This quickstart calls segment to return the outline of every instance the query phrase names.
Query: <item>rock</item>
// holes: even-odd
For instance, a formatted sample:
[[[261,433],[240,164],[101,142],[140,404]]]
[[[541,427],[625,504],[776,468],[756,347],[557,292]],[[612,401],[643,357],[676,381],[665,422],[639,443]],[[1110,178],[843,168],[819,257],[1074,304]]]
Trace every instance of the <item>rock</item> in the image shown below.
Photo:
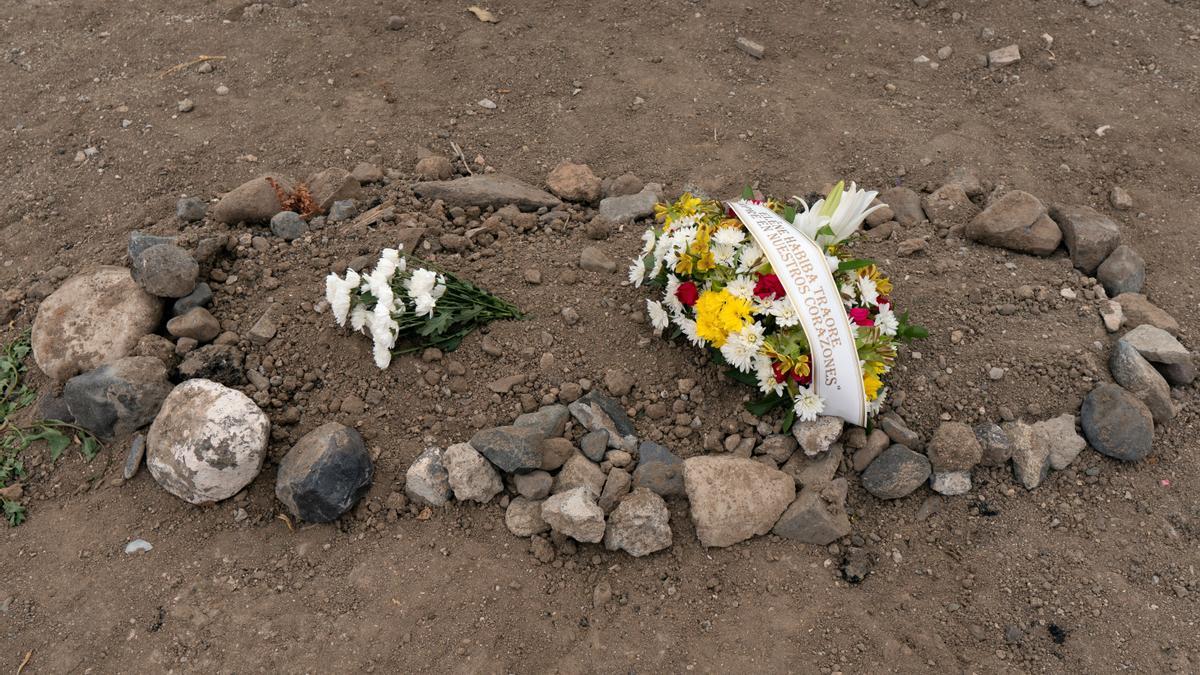
[[[1032,426],[1019,421],[1006,424],[1002,427],[1012,444],[1012,453],[1011,460],[1015,479],[1028,490],[1032,490],[1039,486],[1048,473],[1050,462],[1050,449],[1042,437]]]
[[[588,203],[593,203],[600,198],[601,188],[601,181],[586,164],[576,164],[568,161],[558,164],[548,175],[547,184],[551,192],[563,200]]]
[[[915,255],[926,248],[926,240],[919,238],[911,238],[901,241],[897,246],[897,255],[901,257],[907,257]]]
[[[72,378],[64,385],[63,398],[74,423],[105,439],[127,435],[153,421],[172,387],[167,378],[167,368],[159,359],[148,356],[128,356]]]
[[[631,195],[611,196],[601,200],[599,206],[599,216],[612,223],[625,223],[652,216],[654,212],[654,206],[658,203],[662,189],[661,185],[653,183],[644,186],[640,192]]]
[[[385,176],[382,168],[375,164],[367,162],[359,162],[354,168],[351,173],[352,177],[361,184],[366,184],[379,183],[383,181]]]
[[[568,410],[578,423],[590,431],[602,429],[608,432],[610,448],[620,449],[622,439],[627,436],[634,435],[636,431],[628,415],[618,402],[596,391],[592,390],[569,405]]]
[[[1116,297],[1125,293],[1137,293],[1141,291],[1145,281],[1145,263],[1138,253],[1128,245],[1120,245],[1100,264],[1096,271],[1096,278],[1104,287],[1110,297]]]
[[[771,530],[773,534],[805,543],[824,546],[850,534],[852,529],[845,508],[847,485],[845,479],[838,479],[826,484],[806,486],[781,516]]]
[[[471,438],[470,445],[482,454],[500,469],[507,473],[526,472],[541,468],[543,459],[542,448],[544,437],[539,430],[527,427],[515,427],[509,426],[478,431]]]
[[[191,293],[176,300],[172,306],[172,312],[173,316],[181,316],[194,308],[203,307],[207,307],[211,304],[213,297],[211,287],[205,282],[199,282]]]
[[[335,202],[344,200],[359,199],[363,195],[360,183],[347,171],[338,167],[330,167],[309,177],[307,185],[310,194],[319,211],[323,213],[328,212]]]
[[[606,481],[606,476],[598,465],[579,453],[574,453],[565,463],[554,481],[553,492],[556,494],[569,491],[579,487],[586,487],[594,495],[601,495]]]
[[[131,273],[134,280],[150,294],[161,297],[176,298],[187,296],[196,288],[199,272],[199,265],[189,253],[181,248],[172,244],[158,244],[144,249],[133,261]]]
[[[531,537],[530,546],[530,551],[538,561],[544,564],[552,563],[555,559],[556,553],[554,546],[545,538],[541,536],[536,535]]]
[[[449,447],[443,452],[442,463],[448,473],[448,481],[457,501],[475,501],[481,503],[486,503],[503,490],[503,481],[493,465],[469,444],[459,443]]]
[[[430,181],[417,183],[411,188],[417,196],[430,200],[442,199],[447,206],[476,207],[485,208],[492,206],[497,208],[511,204],[524,211],[534,211],[543,207],[552,208],[561,204],[560,200],[552,195],[519,180],[499,173],[485,174],[445,181]]]
[[[357,212],[357,204],[356,200],[351,199],[335,200],[328,210],[327,222],[332,223],[337,223],[351,220]]]
[[[542,503],[541,515],[543,519],[554,531],[583,543],[597,543],[603,540],[605,532],[605,523],[604,512],[596,503],[594,494],[586,487],[577,487],[571,490],[553,495]]]
[[[1175,318],[1149,301],[1145,295],[1134,293],[1124,293],[1115,297],[1114,301],[1119,305],[1128,323],[1139,326],[1145,324],[1161,329],[1173,335],[1178,335],[1180,327]]]
[[[967,223],[980,212],[979,208],[972,202],[963,187],[957,183],[947,183],[922,199],[922,209],[932,224],[941,228],[946,228]]]
[[[541,514],[543,502],[519,496],[511,500],[505,512],[505,525],[512,534],[518,537],[530,537],[550,530],[550,526],[544,521]]]
[[[959,186],[970,197],[976,197],[982,195],[984,190],[976,170],[970,167],[962,166],[958,166],[951,169],[946,178],[944,184],[954,184]]]
[[[593,272],[610,274],[616,271],[617,267],[616,262],[600,249],[594,246],[583,247],[581,252],[579,265],[582,270]]]
[[[1051,255],[1063,238],[1059,226],[1048,216],[1042,203],[1031,194],[1021,191],[1011,191],[994,200],[985,210],[969,222],[965,231],[967,238],[979,243],[1042,256]]]
[[[1075,416],[1071,414],[1064,414],[1057,417],[1031,424],[1034,433],[1039,436],[1041,441],[1048,449],[1050,467],[1059,471],[1066,469],[1087,446],[1086,441],[1077,433]]]
[[[443,156],[437,155],[430,155],[420,159],[415,166],[415,172],[420,179],[424,181],[444,181],[452,177],[454,174],[453,166],[450,160]]]
[[[206,201],[196,197],[188,197],[177,200],[176,207],[176,217],[183,222],[197,222],[203,220],[206,214],[208,205]]]
[[[1152,451],[1153,435],[1153,419],[1150,410],[1131,393],[1114,384],[1101,384],[1093,389],[1084,400],[1081,410],[1081,425],[1088,443],[1099,452],[1107,456],[1127,462],[1141,461]]]
[[[278,323],[275,317],[275,313],[271,308],[262,313],[248,332],[247,336],[252,343],[262,345],[267,343],[274,338],[278,331]]]
[[[982,450],[981,466],[996,467],[1004,466],[1012,456],[1012,443],[1004,429],[993,423],[981,423],[974,428],[974,432]]]
[[[599,499],[598,504],[606,514],[610,513],[625,496],[630,492],[632,485],[632,477],[626,470],[615,468],[609,472]]]
[[[1086,275],[1093,275],[1098,267],[1120,244],[1121,235],[1119,226],[1112,220],[1087,206],[1071,206],[1055,205],[1049,210],[1049,215],[1058,225],[1074,266]]]
[[[608,433],[603,430],[590,431],[582,437],[580,441],[580,449],[586,457],[594,462],[598,462],[602,461],[606,453],[608,446]]]
[[[614,179],[613,179],[606,192],[604,197],[615,197],[638,194],[646,184],[634,174],[630,173],[626,173]]]
[[[778,465],[782,465],[792,457],[799,443],[793,435],[779,434],[774,434],[764,438],[754,451],[757,454],[768,456]]]
[[[546,439],[562,436],[565,431],[566,423],[570,416],[567,407],[560,404],[545,406],[534,412],[520,415],[512,426],[537,429]]]
[[[173,318],[167,322],[167,332],[176,337],[187,337],[203,343],[212,341],[221,333],[221,325],[217,320],[208,310],[201,307],[195,307],[185,314]]]
[[[813,421],[797,421],[793,424],[792,433],[804,453],[811,457],[827,451],[830,447],[840,436],[845,425],[841,418],[829,416],[819,416]]]
[[[361,435],[355,430],[335,422],[330,422],[318,427],[300,438],[279,463],[274,493],[293,516],[308,522],[319,523],[332,522],[352,508],[369,491],[374,471],[372,460]]]
[[[133,355],[140,356],[150,356],[163,362],[169,369],[174,367],[176,363],[175,344],[165,337],[153,334],[142,336],[133,350]]]
[[[1186,386],[1196,379],[1197,372],[1192,356],[1178,341],[1166,331],[1151,325],[1139,325],[1120,338],[1140,353],[1144,358],[1154,364],[1170,384],[1178,386]]]
[[[879,197],[894,212],[894,219],[904,227],[912,227],[924,222],[926,216],[922,207],[920,196],[911,189],[904,187],[893,187],[882,192]]]
[[[795,484],[790,476],[760,462],[736,456],[722,455],[692,457],[684,461],[684,481],[692,518],[701,544],[707,547],[720,547],[729,546],[754,536],[767,533],[795,498]]]
[[[834,444],[828,451],[814,456],[810,456],[804,453],[794,453],[781,468],[783,472],[789,475],[799,484],[806,487],[811,486],[820,486],[832,481],[841,463],[844,452],[841,444]]]
[[[518,494],[531,500],[540,500],[550,496],[554,481],[553,477],[547,471],[537,470],[523,474],[514,474],[512,478],[514,486]]]
[[[398,31],[404,28],[405,24],[404,19],[398,15],[390,15],[387,20],[386,25],[387,29],[393,31]]]
[[[1018,44],[1012,44],[1004,47],[993,50],[988,53],[988,65],[993,68],[1008,65],[1020,61],[1021,57]]]
[[[576,450],[569,439],[558,437],[544,439],[542,446],[542,462],[539,469],[546,471],[556,471],[562,467],[570,457],[576,454]]]
[[[869,492],[880,499],[895,499],[903,497],[918,489],[928,478],[931,472],[930,462],[926,457],[901,444],[893,444],[868,466],[861,476],[862,485]]]
[[[181,113],[188,113],[194,110],[195,104],[191,98],[185,98],[177,103],[177,110]]]
[[[453,493],[449,480],[449,475],[444,463],[444,450],[433,446],[423,451],[406,471],[405,492],[408,498],[419,504],[433,506],[441,506],[448,502]]]
[[[605,386],[612,395],[616,397],[621,397],[629,394],[632,390],[636,383],[634,377],[624,370],[620,369],[608,369],[605,373],[604,380]]]
[[[163,309],[159,300],[139,287],[124,267],[102,267],[93,271],[70,278],[42,302],[32,327],[31,342],[35,362],[48,377],[61,382],[75,375],[115,361],[131,353],[141,337],[154,331],[158,325]]]
[[[759,43],[744,37],[738,37],[735,42],[736,46],[745,53],[756,59],[762,59],[765,54],[765,47]]]
[[[684,462],[665,447],[649,441],[643,441],[639,447],[639,462],[633,474],[633,483],[635,487],[644,487],[665,498],[680,497],[686,494],[683,474]]]
[[[983,449],[970,426],[955,422],[945,422],[938,427],[926,447],[926,454],[934,472],[950,472],[969,471],[980,462],[983,456]]]
[[[273,234],[287,241],[292,241],[301,237],[307,232],[309,228],[308,224],[299,214],[292,211],[280,211],[270,218],[270,228]]]
[[[1132,346],[1124,340],[1118,340],[1109,361],[1110,370],[1116,383],[1132,394],[1145,404],[1150,411],[1155,423],[1163,424],[1175,417],[1176,410],[1171,398],[1170,388],[1164,377]]]
[[[145,436],[139,433],[133,436],[123,469],[123,478],[127,481],[133,478],[139,470],[142,464],[145,453]]]
[[[1123,311],[1121,305],[1111,300],[1103,300],[1100,304],[1099,311],[1105,328],[1108,333],[1115,333],[1125,324],[1125,316]]]
[[[893,442],[882,429],[876,428],[867,436],[864,446],[856,451],[852,458],[852,464],[855,471],[861,473]]]
[[[878,421],[880,429],[885,432],[892,442],[906,447],[919,449],[923,447],[923,443],[919,434],[908,427],[903,420],[892,411],[879,416]]]
[[[276,187],[285,195],[290,195],[294,190],[294,185],[290,180],[281,176],[268,174],[248,181],[226,194],[212,207],[210,217],[220,223],[235,224],[239,222],[260,223],[269,221],[282,207]]]
[[[238,386],[245,382],[244,358],[241,352],[232,345],[214,345],[205,346],[188,353],[177,369],[180,379],[206,379],[215,381],[228,386]]]
[[[1134,205],[1133,199],[1127,191],[1119,186],[1115,186],[1110,190],[1109,197],[1109,201],[1113,208],[1122,211],[1126,211],[1132,209]]]
[[[269,437],[270,421],[252,400],[240,392],[209,380],[192,379],[176,386],[166,398],[147,435],[147,467],[159,485],[174,495],[194,504],[221,501],[239,492],[255,478],[261,469]]]
[[[933,491],[946,496],[956,496],[968,493],[972,486],[971,471],[934,471],[930,477],[930,487]]]
[[[663,498],[648,489],[638,488],[623,499],[609,517],[608,526],[604,538],[604,545],[609,550],[622,550],[635,557],[641,557],[670,547],[672,543],[672,534],[669,524],[669,512]]]

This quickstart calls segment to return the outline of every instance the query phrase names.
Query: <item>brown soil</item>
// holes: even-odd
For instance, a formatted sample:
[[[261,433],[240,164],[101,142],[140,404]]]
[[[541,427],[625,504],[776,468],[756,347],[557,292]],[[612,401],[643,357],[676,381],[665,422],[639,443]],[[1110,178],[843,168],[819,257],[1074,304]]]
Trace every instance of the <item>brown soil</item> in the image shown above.
[[[321,670],[499,672],[843,671],[848,672],[1190,672],[1200,669],[1196,428],[1196,387],[1178,393],[1184,412],[1157,435],[1153,458],[1123,466],[1091,451],[1029,494],[1001,470],[982,471],[972,496],[941,501],[924,490],[891,504],[872,499],[850,478],[855,533],[876,564],[864,583],[849,586],[837,572],[846,543],[823,549],[766,537],[727,549],[701,549],[682,504],[672,508],[673,549],[641,560],[584,545],[545,566],[504,529],[500,507],[449,506],[424,521],[387,505],[423,446],[460,441],[474,427],[505,422],[566,382],[601,382],[612,367],[632,372],[638,385],[623,403],[637,410],[658,399],[702,428],[668,443],[683,456],[703,452],[703,437],[751,432],[739,408],[745,394],[689,349],[656,340],[636,318],[644,292],[619,284],[623,277],[574,271],[588,213],[580,208],[565,228],[509,235],[461,256],[429,252],[438,262],[521,304],[531,319],[492,327],[501,357],[487,355],[479,334],[439,362],[406,357],[382,374],[372,366],[366,339],[348,337],[312,310],[328,268],[395,242],[391,228],[326,228],[304,243],[256,248],[248,238],[218,264],[240,282],[220,287],[213,312],[243,336],[268,305],[281,317],[281,334],[266,346],[243,344],[272,386],[273,460],[300,435],[331,419],[356,424],[379,453],[375,485],[363,505],[336,525],[289,528],[275,517],[274,461],[242,496],[208,509],[195,508],[162,491],[145,472],[121,484],[122,445],[88,465],[75,456],[52,467],[31,455],[30,522],[4,533],[0,553],[0,660],[12,671],[32,652],[25,672],[304,672]],[[267,169],[294,176],[378,156],[399,178],[371,195],[405,195],[418,144],[449,155],[449,140],[505,172],[539,183],[559,160],[570,156],[608,177],[631,171],[678,191],[688,184],[731,197],[748,181],[785,197],[845,177],[869,186],[936,187],[952,165],[973,165],[987,181],[1108,211],[1149,264],[1148,294],[1181,321],[1185,343],[1200,331],[1192,272],[1198,264],[1195,136],[1200,15],[1186,2],[1114,0],[1094,10],[1072,1],[877,3],[624,3],[492,2],[501,23],[484,25],[456,3],[319,2],[252,8],[225,0],[196,7],[153,1],[138,3],[3,2],[0,116],[8,132],[0,143],[0,290],[19,290],[24,309],[0,336],[8,340],[30,323],[38,302],[70,269],[123,262],[128,231],[179,232],[189,241],[228,229],[210,224],[181,228],[172,213],[179,195],[214,196]],[[895,240],[861,242],[899,282],[896,300],[934,333],[908,351],[893,383],[905,394],[903,414],[926,437],[941,420],[1000,419],[1001,409],[1031,420],[1077,409],[1082,394],[1107,376],[1109,337],[1065,256],[1035,259],[944,238],[924,225],[896,237],[929,236],[924,253],[898,258]],[[1025,59],[992,73],[976,64],[976,55],[1016,41]],[[637,248],[635,226],[597,244],[622,262]],[[212,73],[159,74],[200,54],[223,55]],[[1114,213],[1104,199],[1114,183],[1135,195],[1136,210]],[[646,438],[675,434],[674,422],[637,415],[638,430]],[[768,57],[757,62],[733,46],[740,34],[766,45]],[[519,372],[530,381],[510,394],[494,394],[486,385]],[[936,69],[912,61],[946,45],[955,52]],[[123,544],[138,536],[154,543],[151,553],[127,557]],[[369,402],[363,415],[339,411],[352,394]],[[593,592],[606,582],[614,598],[593,608]],[[680,379],[696,380],[699,396],[680,397]],[[521,281],[526,268],[542,270],[540,286]],[[77,164],[74,153],[93,145],[100,154]],[[1017,300],[1024,283],[1046,299]],[[390,13],[405,18],[403,30],[386,30]],[[569,305],[581,316],[573,327],[559,313]],[[1009,369],[998,383],[986,377],[992,365]],[[197,102],[194,112],[176,112],[185,96]]]

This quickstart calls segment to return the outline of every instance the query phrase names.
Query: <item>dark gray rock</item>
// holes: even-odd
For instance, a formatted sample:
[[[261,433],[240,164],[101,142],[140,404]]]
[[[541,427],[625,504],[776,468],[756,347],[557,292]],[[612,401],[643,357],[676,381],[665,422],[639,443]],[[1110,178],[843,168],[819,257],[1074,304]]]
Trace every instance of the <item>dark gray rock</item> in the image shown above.
[[[330,207],[328,213],[327,222],[334,223],[347,221],[354,217],[358,209],[356,200],[351,199],[335,201]]]
[[[239,386],[245,382],[244,359],[242,352],[232,345],[222,345],[212,344],[189,352],[177,368],[177,373],[181,379],[206,379],[215,381],[228,386]]]
[[[189,295],[196,288],[199,272],[199,266],[195,259],[185,250],[172,244],[157,244],[142,251],[133,261],[131,272],[133,279],[149,293],[158,297],[177,298]]]
[[[773,534],[805,543],[824,546],[850,534],[852,528],[845,509],[847,486],[845,479],[838,479],[822,485],[805,486],[772,528]]]
[[[201,220],[205,217],[208,205],[206,201],[197,197],[186,197],[178,200],[176,206],[176,215],[179,220],[183,222],[196,222]]]
[[[145,435],[138,433],[133,436],[123,469],[123,477],[126,481],[132,479],[138,472],[143,462],[145,451]]]
[[[74,423],[74,417],[70,412],[66,402],[64,398],[47,392],[42,395],[39,399],[37,408],[38,416],[42,420],[60,421],[68,423]]]
[[[645,186],[636,194],[617,196],[610,196],[601,200],[599,206],[599,215],[603,220],[613,223],[625,223],[652,216],[654,212],[654,207],[659,201],[662,188],[659,184],[652,183]]]
[[[373,462],[361,436],[356,430],[331,421],[315,429],[304,436],[296,443],[279,464],[275,488],[276,496],[295,517],[309,522],[320,523],[331,522],[352,508],[369,490],[373,475]]]
[[[806,487],[815,486],[820,487],[832,481],[841,463],[844,453],[842,445],[835,442],[827,451],[811,456],[803,452],[795,452],[780,469],[792,477],[798,484]]]
[[[566,406],[559,404],[545,406],[534,412],[520,415],[512,426],[534,428],[541,432],[544,437],[548,439],[562,436],[565,431],[566,425],[570,415]]]
[[[1093,274],[1097,268],[1119,245],[1121,237],[1120,229],[1116,222],[1087,206],[1074,206],[1054,205],[1048,213],[1058,225],[1074,266],[1082,272],[1089,275]]]
[[[180,316],[195,308],[200,307],[207,308],[211,303],[213,299],[212,289],[207,282],[200,282],[190,294],[176,300],[172,306],[172,316]]]
[[[1120,245],[1100,264],[1096,271],[1096,277],[1101,283],[1110,297],[1115,297],[1124,293],[1139,293],[1144,285],[1146,272],[1144,262],[1140,255],[1131,247],[1127,245]]]
[[[681,497],[686,494],[683,477],[683,461],[666,448],[650,441],[644,441],[640,444],[638,465],[633,474],[633,483],[635,487],[644,487],[664,497]]]
[[[504,472],[513,473],[533,471],[540,468],[543,460],[542,447],[544,437],[539,430],[527,427],[508,426],[482,430],[475,433],[469,441],[470,445],[485,456],[490,461]]]
[[[1149,409],[1131,393],[1114,384],[1101,384],[1092,390],[1084,400],[1081,410],[1081,425],[1088,443],[1099,452],[1113,458],[1130,462],[1143,460],[1151,451],[1153,442],[1153,418]]]
[[[608,446],[608,432],[602,429],[589,432],[582,437],[580,441],[580,448],[585,456],[596,463],[602,461],[607,450]]]
[[[548,472],[539,470],[526,473],[513,475],[513,484],[518,494],[530,500],[541,500],[550,495],[554,480]]]
[[[569,405],[569,411],[578,423],[590,431],[607,430],[609,447],[614,449],[621,448],[623,437],[635,434],[636,430],[626,412],[619,402],[597,391],[593,390]]]
[[[888,412],[878,417],[879,428],[890,438],[892,442],[909,448],[922,449],[923,441],[918,433],[908,427],[904,421],[895,412]]]
[[[130,232],[127,253],[130,262],[136,261],[141,254],[150,247],[162,244],[167,244],[174,245],[178,239],[173,236],[162,236],[147,234],[137,230]]]
[[[72,378],[64,386],[63,397],[76,424],[105,439],[126,435],[152,422],[172,388],[165,365],[157,358],[146,356],[130,356]]]
[[[1170,387],[1165,379],[1134,347],[1124,340],[1119,340],[1111,355],[1109,363],[1110,370],[1116,383],[1131,393],[1146,405],[1156,423],[1162,424],[1174,418],[1177,412],[1171,398]]]
[[[471,176],[447,181],[418,182],[411,188],[417,196],[430,200],[441,200],[448,206],[501,207],[512,204],[524,211],[534,211],[543,207],[552,208],[562,203],[558,198],[515,178],[502,174],[495,173]]]
[[[899,444],[894,444],[882,453],[862,474],[862,485],[868,492],[882,499],[896,499],[908,495],[923,485],[929,477],[931,470],[929,461],[925,456]]]
[[[290,211],[281,211],[272,216],[270,223],[270,228],[273,234],[287,241],[292,241],[304,235],[309,229],[306,221],[297,213]]]

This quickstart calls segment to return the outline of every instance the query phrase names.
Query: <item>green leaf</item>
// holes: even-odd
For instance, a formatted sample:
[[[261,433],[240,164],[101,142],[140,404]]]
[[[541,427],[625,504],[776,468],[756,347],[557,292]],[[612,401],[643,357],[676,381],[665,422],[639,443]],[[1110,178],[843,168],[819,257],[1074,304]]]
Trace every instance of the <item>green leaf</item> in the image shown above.
[[[100,445],[96,438],[89,434],[87,435],[81,435],[81,446],[80,451],[86,460],[91,461],[99,453]]]
[[[745,404],[745,408],[757,417],[761,417],[767,414],[783,403],[784,399],[777,395],[772,393],[756,401],[752,401]]]
[[[796,415],[794,407],[789,406],[785,414],[782,422],[781,433],[786,434],[790,432],[792,427],[794,424]]]
[[[797,210],[794,206],[788,205],[784,210],[783,217],[786,221],[790,223],[794,221],[797,214]]]
[[[816,233],[817,237],[824,236],[832,237],[836,236],[834,231],[831,226],[827,224],[818,229]]]
[[[748,185],[742,190],[742,199],[747,200],[752,200],[754,197],[754,191],[752,186]]]
[[[57,460],[71,444],[71,438],[60,431],[52,429],[47,429],[42,432],[42,436],[47,442],[52,460]]]
[[[836,271],[839,273],[845,271],[855,270],[867,267],[875,263],[874,261],[867,259],[854,259],[841,261]]]
[[[726,375],[731,379],[735,381],[746,385],[755,386],[757,385],[757,378],[752,374],[743,372],[735,368],[732,367],[726,370]]]
[[[2,500],[2,509],[4,516],[10,527],[16,527],[25,521],[26,517],[25,509],[19,502],[11,500]]]

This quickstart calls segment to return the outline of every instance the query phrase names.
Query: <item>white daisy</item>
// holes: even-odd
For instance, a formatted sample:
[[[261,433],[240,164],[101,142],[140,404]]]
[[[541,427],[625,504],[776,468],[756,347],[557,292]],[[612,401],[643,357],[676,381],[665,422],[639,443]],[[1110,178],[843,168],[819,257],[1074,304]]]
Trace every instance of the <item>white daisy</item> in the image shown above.
[[[899,321],[889,305],[884,305],[880,305],[875,320],[875,324],[880,330],[883,335],[894,336],[898,333]]]
[[[867,411],[869,416],[874,416],[878,415],[887,396],[888,392],[886,387],[879,391],[875,400],[867,402]]]
[[[775,319],[778,326],[782,328],[789,328],[799,324],[800,319],[791,302],[785,298],[778,298],[773,300],[768,311]]]
[[[800,387],[794,398],[794,409],[798,420],[808,422],[815,421],[817,417],[824,409],[824,400],[809,387]]]
[[[754,298],[754,289],[756,284],[755,280],[747,276],[737,276],[726,285],[726,289],[730,294],[740,298],[750,300]]]
[[[634,259],[629,268],[628,273],[628,281],[636,287],[640,287],[644,280],[646,272],[644,257],[639,257]]]
[[[682,303],[677,296],[677,292],[680,285],[680,279],[672,274],[668,274],[663,301],[673,314],[677,314],[683,312],[683,307]]]
[[[762,264],[763,253],[756,243],[752,242],[742,248],[737,271],[740,273],[748,272],[758,267]]]
[[[345,279],[340,278],[335,274],[329,274],[326,278],[326,299],[339,326],[344,326],[350,309],[351,299],[351,294],[360,285],[360,276],[353,270],[347,270]]]
[[[745,239],[745,233],[741,228],[731,227],[719,227],[711,240],[716,244],[726,246],[735,247]]]
[[[648,229],[642,234],[643,246],[640,257],[644,257],[651,252],[655,248],[657,241],[654,231],[652,229]]]
[[[711,247],[714,262],[718,265],[723,266],[731,266],[735,259],[737,252],[737,248],[731,245],[715,243]]]
[[[864,303],[874,306],[878,301],[878,293],[875,281],[867,277],[859,277],[858,282],[858,289]]]
[[[683,334],[693,346],[702,348],[707,344],[706,340],[697,334],[697,327],[695,321],[680,315],[673,318],[680,328]]]
[[[651,321],[651,324],[656,334],[661,335],[664,329],[668,327],[670,320],[667,312],[661,303],[647,299],[646,304],[648,315]]]
[[[755,362],[762,344],[763,329],[760,324],[754,323],[747,326],[740,331],[730,335],[720,349],[721,353],[727,362],[741,372],[755,372]]]
[[[773,393],[777,395],[782,395],[785,387],[783,383],[776,380],[772,360],[768,357],[760,355],[754,359],[756,360],[754,365],[760,392],[765,395]]]

